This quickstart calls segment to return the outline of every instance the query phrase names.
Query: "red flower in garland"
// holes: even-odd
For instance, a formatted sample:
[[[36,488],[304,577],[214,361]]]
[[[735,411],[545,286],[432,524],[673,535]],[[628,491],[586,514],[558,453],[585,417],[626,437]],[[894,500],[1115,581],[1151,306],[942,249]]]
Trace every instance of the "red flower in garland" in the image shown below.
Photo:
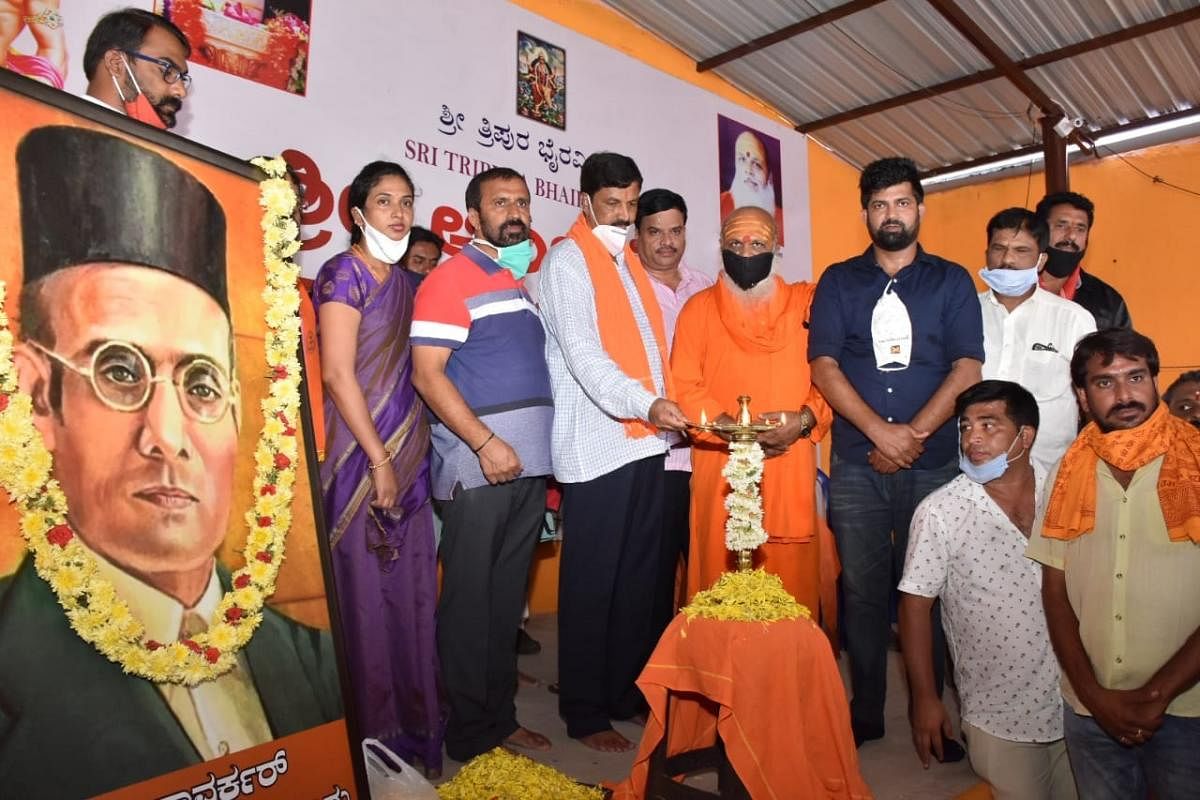
[[[278,469],[285,469],[291,464],[291,460],[283,453],[276,453],[274,457],[274,466]]]
[[[0,413],[7,409],[10,401],[10,398],[8,394],[0,394]]]
[[[270,378],[274,380],[282,380],[287,378],[288,374],[286,367],[282,366],[276,366],[271,370]]]
[[[220,651],[215,647],[209,646],[204,651],[204,658],[210,663],[216,663],[220,656]]]
[[[244,573],[237,576],[232,584],[237,588],[240,589],[246,588],[250,583],[250,576]]]
[[[191,639],[183,639],[179,642],[190,650],[198,654],[201,653],[201,649],[200,645]]]
[[[243,615],[242,609],[236,606],[233,606],[226,611],[225,616],[227,622],[232,623],[236,623],[242,619]]]
[[[69,526],[60,524],[52,528],[47,532],[46,537],[49,542],[61,548],[65,547],[73,537],[73,533]]]
[[[276,495],[276,484],[264,484],[260,490],[260,496],[271,495]]]
[[[147,640],[145,643],[145,648],[150,651],[155,651],[161,648],[163,645],[159,642],[155,640]]]
[[[272,518],[268,516],[261,516],[257,518],[257,523],[259,527],[264,528],[270,527],[273,522]]]
[[[268,564],[272,562],[273,556],[269,552],[264,550],[256,554],[255,558],[259,561]]]

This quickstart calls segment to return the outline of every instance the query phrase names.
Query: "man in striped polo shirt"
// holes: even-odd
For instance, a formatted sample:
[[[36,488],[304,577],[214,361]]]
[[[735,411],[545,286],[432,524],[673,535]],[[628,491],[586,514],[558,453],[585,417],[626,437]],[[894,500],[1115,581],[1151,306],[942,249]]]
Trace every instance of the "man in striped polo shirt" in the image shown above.
[[[530,236],[530,195],[522,174],[498,166],[473,176],[466,190],[467,215],[477,238],[427,276],[417,293],[411,332],[415,385],[432,412],[432,492],[442,504],[443,532],[439,551],[444,573],[438,609],[438,650],[450,711],[445,742],[448,756],[462,762],[500,745],[549,750],[549,739],[517,724],[514,701],[518,679],[514,643],[521,620],[528,572],[545,511],[545,476],[551,473],[550,439],[553,409],[543,327],[522,283],[534,253]]]

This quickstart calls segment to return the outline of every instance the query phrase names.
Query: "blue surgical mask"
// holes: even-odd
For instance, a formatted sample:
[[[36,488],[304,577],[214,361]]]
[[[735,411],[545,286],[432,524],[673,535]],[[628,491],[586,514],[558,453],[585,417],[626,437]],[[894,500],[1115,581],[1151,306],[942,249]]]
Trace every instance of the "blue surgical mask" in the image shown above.
[[[1037,268],[1021,269],[989,269],[985,268],[979,273],[982,280],[999,295],[1010,297],[1020,297],[1036,286],[1038,282],[1038,272]]]
[[[527,238],[519,243],[505,247],[481,240],[474,240],[486,244],[498,253],[494,260],[502,267],[508,270],[518,280],[522,279],[527,273],[535,254],[534,248],[531,240]]]
[[[1006,471],[1008,465],[1025,453],[1024,446],[1015,457],[1009,459],[1007,454],[1020,438],[1019,429],[1017,436],[1006,451],[979,465],[975,465],[960,448],[959,469],[971,480],[980,484],[986,484],[1001,477]]]

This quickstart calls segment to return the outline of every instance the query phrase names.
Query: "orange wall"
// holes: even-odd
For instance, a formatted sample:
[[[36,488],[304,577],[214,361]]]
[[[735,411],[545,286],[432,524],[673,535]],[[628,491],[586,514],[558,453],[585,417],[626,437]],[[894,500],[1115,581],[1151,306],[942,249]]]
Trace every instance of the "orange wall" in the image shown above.
[[[1096,206],[1096,220],[1083,266],[1115,287],[1124,296],[1137,329],[1155,341],[1164,367],[1159,386],[1163,388],[1183,370],[1200,367],[1200,349],[1191,320],[1200,308],[1200,262],[1194,240],[1200,208],[1200,197],[1155,183],[1132,168],[1131,163],[1147,173],[1200,192],[1200,137],[1124,154],[1127,164],[1115,156],[1073,164],[1070,169],[1070,187],[1092,199]],[[921,240],[928,249],[962,264],[975,274],[983,264],[986,224],[991,214],[1006,207],[1027,205],[1032,208],[1044,193],[1044,175],[1035,171],[1031,182],[1024,175],[927,194]],[[811,200],[814,207],[820,204],[815,192]]]

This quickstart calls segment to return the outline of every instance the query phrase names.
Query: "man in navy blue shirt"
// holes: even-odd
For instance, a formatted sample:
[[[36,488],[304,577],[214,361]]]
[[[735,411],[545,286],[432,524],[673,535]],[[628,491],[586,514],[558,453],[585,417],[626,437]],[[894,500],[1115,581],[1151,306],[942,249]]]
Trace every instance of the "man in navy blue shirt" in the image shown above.
[[[914,163],[906,158],[885,158],[866,166],[859,180],[862,214],[873,244],[863,254],[828,268],[820,279],[812,307],[808,351],[814,381],[835,411],[830,510],[841,561],[845,611],[844,634],[851,665],[851,717],[856,743],[883,737],[887,655],[890,633],[889,604],[903,567],[912,513],[925,496],[958,474],[957,432],[951,419],[955,396],[980,380],[984,356],[981,312],[972,279],[961,266],[925,252],[917,243],[925,196]],[[933,620],[935,677],[939,695],[943,684],[944,638],[939,617]],[[962,758],[962,751],[951,742],[942,760]]]

